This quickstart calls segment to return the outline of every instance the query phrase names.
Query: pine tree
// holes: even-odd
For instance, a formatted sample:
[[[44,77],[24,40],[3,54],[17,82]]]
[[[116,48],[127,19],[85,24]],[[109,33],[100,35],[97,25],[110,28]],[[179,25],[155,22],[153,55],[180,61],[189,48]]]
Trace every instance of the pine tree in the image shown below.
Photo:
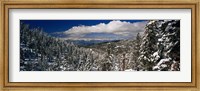
[[[139,53],[140,49],[141,41],[142,39],[140,33],[138,33],[134,42],[134,45],[132,57],[132,62],[129,64],[131,64],[131,68],[135,70],[139,70],[139,67],[138,67],[140,64],[139,60],[138,62],[138,58],[140,55],[140,51]]]
[[[142,43],[140,47],[140,57],[137,59],[143,64],[139,67],[143,67],[144,69],[149,71],[154,70],[167,71],[172,70],[176,71],[181,69],[179,68],[180,64],[180,21],[178,20],[151,20],[153,21],[149,21],[149,22],[146,26],[146,30],[144,33]]]
[[[180,70],[179,65],[180,67],[180,20],[168,20],[166,21],[159,21],[159,26],[160,30],[158,42],[158,48],[157,53],[159,57],[159,58],[156,62],[156,66],[154,66],[154,70],[169,71],[169,70],[174,71],[178,71]],[[153,53],[156,54],[156,53],[157,52]]]
[[[153,60],[151,60],[151,55],[155,52],[157,48],[156,46],[157,40],[157,35],[156,37],[157,31],[158,31],[156,25],[155,27],[156,21],[152,20],[151,21],[150,20],[146,26],[146,29],[143,36],[142,43],[140,47],[140,55],[138,59],[138,60],[141,64],[139,65],[143,67],[142,69],[140,67],[140,70],[143,70],[151,71],[154,64]]]

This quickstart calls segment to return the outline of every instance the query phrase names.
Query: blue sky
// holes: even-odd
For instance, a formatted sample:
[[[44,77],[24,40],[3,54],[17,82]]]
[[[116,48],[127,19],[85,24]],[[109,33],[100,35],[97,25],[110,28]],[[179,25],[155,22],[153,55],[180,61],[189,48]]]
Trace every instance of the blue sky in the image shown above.
[[[52,35],[55,35],[64,39],[70,39],[75,40],[79,39],[80,40],[93,40],[91,39],[107,40],[126,39],[134,37],[138,32],[143,32],[144,30],[144,26],[146,23],[146,21],[144,20],[20,20],[20,22],[22,22],[26,24],[29,24],[31,28],[39,27],[43,29],[43,31]]]

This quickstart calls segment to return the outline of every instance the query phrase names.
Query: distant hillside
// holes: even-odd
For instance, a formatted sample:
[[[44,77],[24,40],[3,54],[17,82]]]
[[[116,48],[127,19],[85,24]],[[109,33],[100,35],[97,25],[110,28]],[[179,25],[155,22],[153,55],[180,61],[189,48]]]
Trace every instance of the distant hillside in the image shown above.
[[[111,48],[113,53],[115,53],[115,54],[124,52],[133,51],[133,49],[135,44],[133,43],[136,41],[132,40],[115,40],[117,41],[113,41],[107,42],[97,43],[93,45],[87,46],[84,47],[89,48],[98,49],[104,51],[105,51],[109,48]]]
[[[105,43],[115,41],[120,41],[118,40],[66,40],[64,41],[71,42],[76,45],[81,46],[91,46],[97,44]]]

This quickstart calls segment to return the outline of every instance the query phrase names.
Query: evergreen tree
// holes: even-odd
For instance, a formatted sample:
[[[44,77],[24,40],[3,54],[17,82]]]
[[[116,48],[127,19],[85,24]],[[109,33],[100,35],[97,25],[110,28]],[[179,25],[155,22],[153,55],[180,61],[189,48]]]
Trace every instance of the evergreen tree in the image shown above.
[[[149,21],[149,22],[146,27],[146,32],[145,30],[141,46],[140,47],[140,56],[138,59],[142,64],[140,67],[144,68],[144,70],[149,70],[147,71],[155,70],[164,71],[168,71],[173,70],[171,71],[176,71],[180,70],[179,65],[180,67],[180,21],[178,20],[152,20],[154,21]]]
[[[139,71],[140,70],[144,70],[151,71],[154,64],[153,60],[151,60],[151,55],[155,52],[157,48],[156,43],[157,43],[157,39],[158,39],[156,35],[158,31],[157,27],[155,25],[157,21],[152,20],[151,22],[150,20],[146,26],[146,29],[143,36],[142,43],[140,47],[140,55],[138,59],[139,63],[140,62],[142,63],[139,65],[143,67],[142,68],[140,67]]]
[[[157,47],[158,45],[158,50],[153,54],[159,54],[157,55],[153,55],[158,57],[160,58],[156,60],[156,66],[154,66],[154,70],[169,71],[169,70],[174,71],[178,71],[180,70],[179,65],[180,67],[180,20],[169,20],[165,21],[159,21],[158,25],[160,30],[158,42]]]
[[[135,70],[139,70],[140,68],[139,69],[140,61],[138,61],[138,57],[140,56],[140,47],[142,38],[141,37],[140,33],[138,33],[134,42],[134,45],[132,57],[132,62],[129,64],[131,64],[131,68]]]

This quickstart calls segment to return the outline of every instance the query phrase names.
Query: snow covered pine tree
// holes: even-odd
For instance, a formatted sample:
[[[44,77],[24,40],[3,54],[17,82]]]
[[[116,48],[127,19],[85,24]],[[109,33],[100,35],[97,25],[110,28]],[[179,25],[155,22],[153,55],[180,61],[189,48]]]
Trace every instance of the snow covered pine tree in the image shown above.
[[[145,68],[140,70],[142,70],[153,71],[151,70],[164,71],[179,71],[180,69],[180,20],[150,20],[146,26],[146,30],[143,37],[141,46],[140,47],[140,57],[137,59],[142,63],[141,65]]]

